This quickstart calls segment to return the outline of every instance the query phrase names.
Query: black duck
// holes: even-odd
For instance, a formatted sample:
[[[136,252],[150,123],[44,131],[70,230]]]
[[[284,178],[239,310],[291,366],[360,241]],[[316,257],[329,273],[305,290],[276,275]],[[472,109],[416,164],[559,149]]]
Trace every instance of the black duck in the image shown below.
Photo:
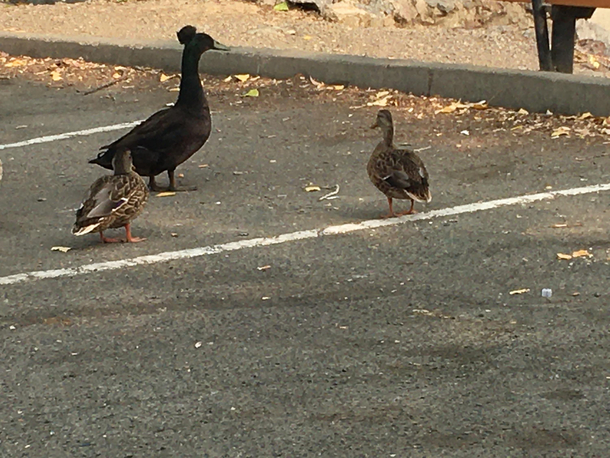
[[[108,238],[103,235],[103,231],[109,228],[126,227],[126,242],[139,242],[146,239],[131,236],[130,222],[142,212],[149,195],[148,189],[145,182],[133,169],[132,158],[129,150],[123,149],[115,153],[113,159],[114,174],[101,177],[92,184],[85,199],[76,213],[76,221],[72,229],[73,234],[78,236],[99,231],[102,242],[107,243],[124,241],[119,239]]]
[[[197,33],[194,26],[185,26],[177,33],[180,43],[184,45],[182,57],[182,73],[178,98],[174,106],[158,111],[118,140],[101,148],[103,151],[94,159],[88,162],[112,169],[112,159],[118,150],[125,148],[130,149],[137,173],[143,176],[148,176],[150,189],[156,191],[162,191],[155,183],[155,176],[167,170],[169,181],[169,191],[177,191],[174,173],[176,167],[187,160],[205,144],[211,132],[211,123],[210,110],[202,86],[198,70],[199,60],[204,52],[211,49],[228,50],[225,46],[218,43],[206,33]]]
[[[389,206],[389,214],[382,217],[392,217],[415,213],[414,206],[414,201],[423,202],[430,202],[432,197],[429,188],[428,173],[422,159],[411,149],[397,149],[393,143],[394,128],[391,113],[387,110],[379,110],[376,121],[372,128],[381,128],[383,135],[383,139],[377,146],[371,155],[367,167],[369,177],[373,184],[387,197]],[[411,205],[408,211],[401,213],[395,213],[393,209],[393,199],[411,199]]]

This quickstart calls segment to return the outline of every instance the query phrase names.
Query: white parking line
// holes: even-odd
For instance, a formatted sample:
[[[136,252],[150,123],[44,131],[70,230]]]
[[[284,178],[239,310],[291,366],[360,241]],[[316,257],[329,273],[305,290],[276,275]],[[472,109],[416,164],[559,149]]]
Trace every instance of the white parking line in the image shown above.
[[[136,121],[131,122],[88,129],[54,135],[39,137],[19,142],[1,145],[0,146],[0,150],[21,147],[30,145],[50,142],[67,139],[72,137],[93,135],[93,134],[131,128],[142,122],[143,121]]]
[[[360,223],[331,226],[325,228],[287,233],[274,237],[264,237],[178,251],[168,252],[122,260],[97,263],[74,267],[54,270],[36,271],[0,277],[0,285],[11,285],[33,280],[75,276],[136,266],[164,262],[181,259],[186,259],[257,247],[275,245],[289,242],[357,231],[398,225],[410,222],[477,212],[515,205],[532,203],[537,201],[550,200],[557,197],[587,194],[605,191],[610,191],[610,183],[557,191],[534,194],[469,204],[390,219],[382,219],[368,220]]]

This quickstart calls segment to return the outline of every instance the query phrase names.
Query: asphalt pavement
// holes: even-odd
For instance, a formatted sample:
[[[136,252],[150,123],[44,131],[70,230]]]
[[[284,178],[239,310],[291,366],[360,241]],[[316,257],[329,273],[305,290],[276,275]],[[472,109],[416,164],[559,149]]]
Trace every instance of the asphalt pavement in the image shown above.
[[[302,240],[56,278],[26,280],[0,286],[1,385],[0,456],[209,457],[325,456],[368,457],[607,456],[610,440],[608,404],[609,364],[607,193],[593,192],[541,201]],[[106,170],[86,164],[100,146],[122,134],[117,131],[0,150],[5,176],[0,185],[0,277],[114,261],[376,219],[387,210],[385,199],[368,181],[364,165],[380,134],[370,129],[377,107],[356,108],[351,100],[304,97],[288,86],[249,100],[211,93],[215,129],[203,150],[178,169],[181,184],[198,186],[198,190],[166,197],[152,196],[143,215],[133,223],[133,234],[149,240],[139,244],[102,245],[95,235],[77,238],[69,234],[75,211],[89,184]],[[509,130],[493,129],[472,117],[413,116],[396,112],[397,138],[418,147],[431,175],[432,203],[416,206],[422,213],[496,199],[607,183],[610,163],[602,139],[553,138],[537,131],[519,137]],[[13,79],[0,81],[2,112],[0,144],[143,119],[175,98],[175,93],[153,89],[82,94]],[[556,254],[586,250],[589,255],[561,261]],[[340,184],[339,199],[317,200]],[[324,188],[317,192],[304,191],[310,183]],[[542,288],[552,289],[552,298],[541,297]],[[71,247],[69,252],[51,251],[56,246]]]

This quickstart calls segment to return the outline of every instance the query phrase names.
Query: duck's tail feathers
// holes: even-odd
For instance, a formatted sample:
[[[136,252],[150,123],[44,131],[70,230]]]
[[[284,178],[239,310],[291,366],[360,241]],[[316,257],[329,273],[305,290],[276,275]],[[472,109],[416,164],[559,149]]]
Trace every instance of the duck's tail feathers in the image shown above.
[[[428,203],[431,202],[432,198],[431,192],[429,190],[425,190],[425,191],[414,194],[410,192],[407,192],[407,195],[412,199],[418,202],[424,202]]]
[[[82,227],[76,224],[73,226],[72,230],[72,234],[79,236],[87,234],[94,231],[99,227],[100,223],[96,223],[92,224]]]

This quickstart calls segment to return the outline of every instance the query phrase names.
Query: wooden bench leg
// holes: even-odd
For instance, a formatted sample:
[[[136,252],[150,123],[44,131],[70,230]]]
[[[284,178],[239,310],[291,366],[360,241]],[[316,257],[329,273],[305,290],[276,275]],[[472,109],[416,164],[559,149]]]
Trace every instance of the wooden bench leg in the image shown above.
[[[581,18],[590,18],[596,8],[566,6],[560,5],[553,5],[551,15],[553,22],[551,50],[551,57],[553,70],[564,73],[573,73],[573,68],[575,37],[575,29],[576,19]]]

